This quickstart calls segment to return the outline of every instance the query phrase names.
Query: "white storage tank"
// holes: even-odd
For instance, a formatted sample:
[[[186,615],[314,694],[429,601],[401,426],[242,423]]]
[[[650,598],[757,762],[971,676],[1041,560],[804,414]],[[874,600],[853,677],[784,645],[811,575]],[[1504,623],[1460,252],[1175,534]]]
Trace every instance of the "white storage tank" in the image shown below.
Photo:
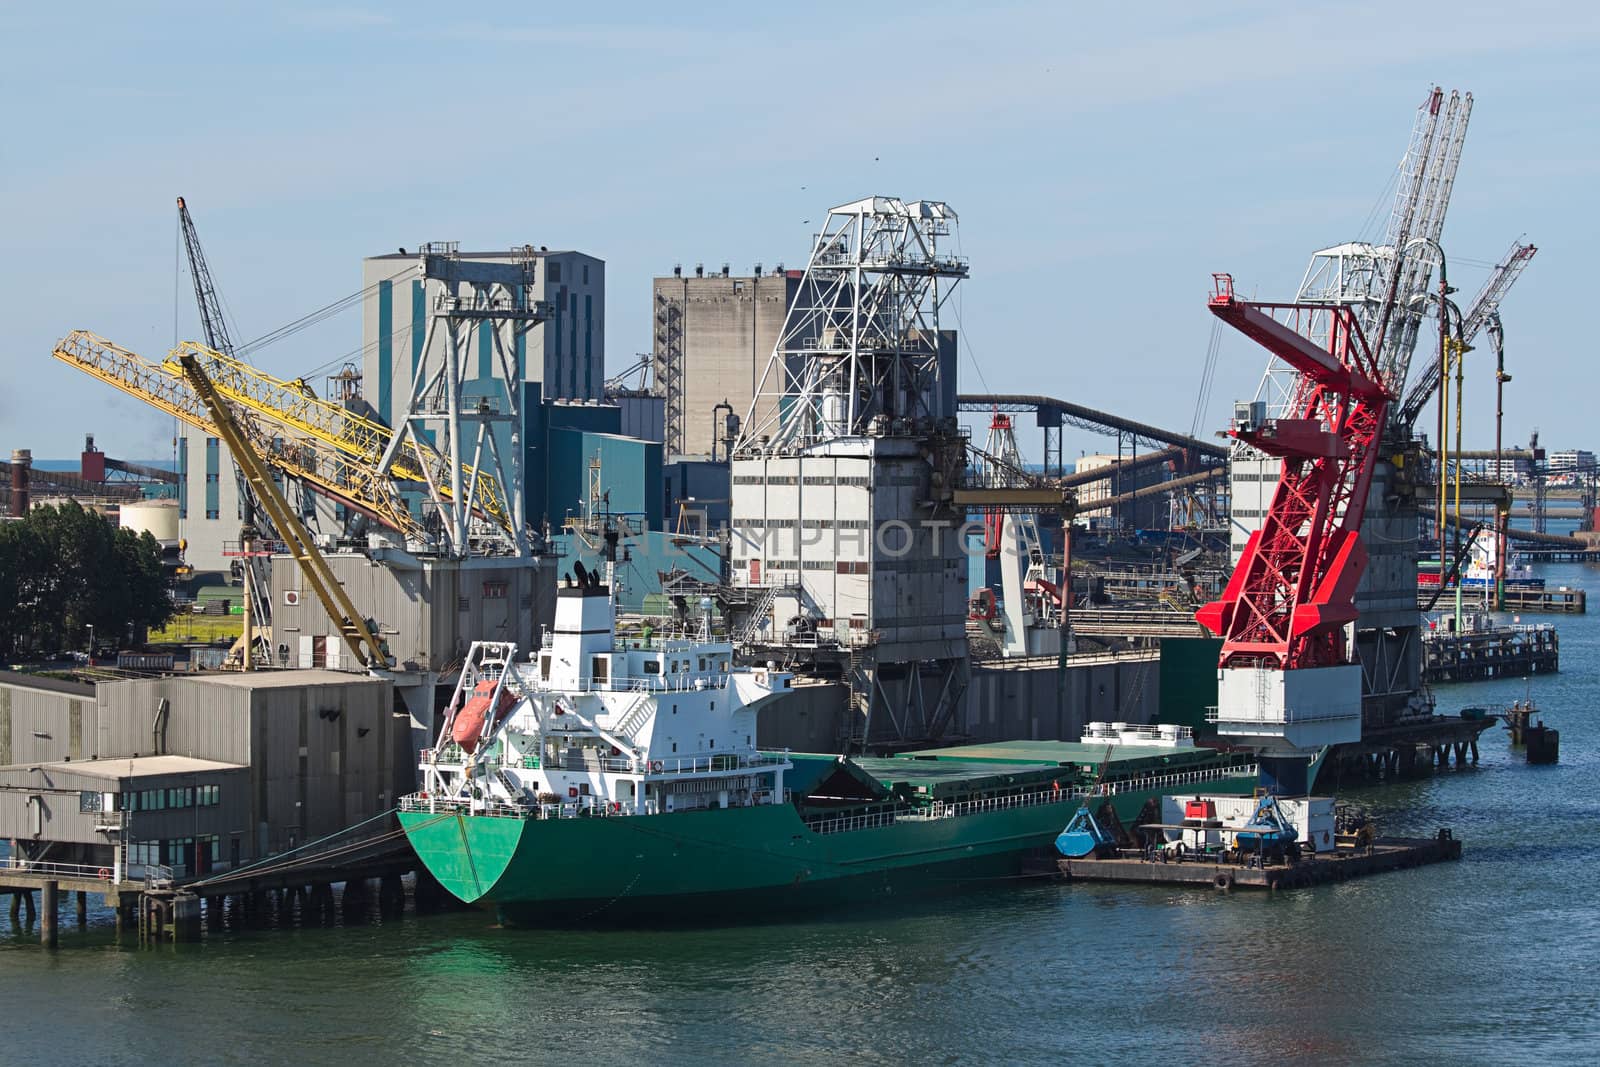
[[[177,502],[169,500],[126,502],[120,507],[120,526],[138,533],[149,532],[157,541],[176,541],[179,537],[179,511]]]

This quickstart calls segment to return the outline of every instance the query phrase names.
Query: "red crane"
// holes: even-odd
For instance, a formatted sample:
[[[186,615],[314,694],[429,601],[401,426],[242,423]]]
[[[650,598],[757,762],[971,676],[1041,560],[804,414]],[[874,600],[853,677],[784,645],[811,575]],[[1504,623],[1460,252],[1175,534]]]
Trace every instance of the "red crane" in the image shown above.
[[[1260,529],[1252,534],[1220,600],[1202,606],[1195,615],[1202,626],[1224,640],[1219,666],[1283,670],[1338,666],[1349,663],[1341,628],[1358,618],[1354,597],[1368,558],[1359,534],[1387,406],[1392,398],[1352,307],[1327,304],[1282,304],[1247,302],[1234,295],[1231,275],[1217,274],[1209,308],[1219,319],[1256,341],[1300,372],[1289,417],[1236,424],[1229,434],[1283,460],[1278,484]],[[1320,343],[1308,336],[1313,321],[1327,333]]]

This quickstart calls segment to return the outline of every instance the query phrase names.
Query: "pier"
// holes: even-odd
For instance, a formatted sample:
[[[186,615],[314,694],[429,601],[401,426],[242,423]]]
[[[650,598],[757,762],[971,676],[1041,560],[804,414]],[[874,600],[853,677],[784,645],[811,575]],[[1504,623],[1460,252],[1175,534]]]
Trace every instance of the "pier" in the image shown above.
[[[1317,779],[1326,788],[1336,789],[1345,782],[1368,781],[1392,781],[1426,774],[1436,766],[1442,770],[1454,762],[1458,768],[1479,762],[1479,737],[1497,721],[1497,717],[1469,711],[1457,717],[1434,716],[1414,722],[1364,729],[1361,741],[1333,746]]]
[[[389,830],[373,838],[325,848],[310,856],[277,856],[248,867],[198,879],[175,878],[172,869],[149,864],[130,873],[78,864],[41,862],[9,857],[0,862],[0,896],[11,895],[9,912],[13,928],[22,929],[37,923],[42,946],[58,947],[60,905],[68,895],[75,897],[76,921],[80,930],[87,925],[88,898],[93,893],[115,912],[117,939],[135,932],[140,946],[199,940],[203,926],[220,927],[226,910],[245,925],[329,925],[340,912],[347,923],[363,918],[374,902],[384,917],[401,913],[406,902],[402,877],[415,872],[414,908],[419,912],[437,911],[447,903],[443,888],[419,864],[399,830]],[[341,884],[344,892],[336,899],[333,886]]]
[[[1545,614],[1586,614],[1586,592],[1581,589],[1563,588],[1553,589],[1506,589],[1503,593],[1504,610],[1510,612]],[[1453,592],[1448,590],[1436,599],[1435,590],[1418,590],[1418,605],[1420,610],[1429,611],[1452,602]],[[1468,600],[1469,604],[1482,604],[1482,590],[1472,590]]]
[[[1116,856],[1056,860],[1056,869],[1067,880],[1203,887],[1225,892],[1236,889],[1287,890],[1349,880],[1379,873],[1460,859],[1461,844],[1449,829],[1440,829],[1434,839],[1382,838],[1365,845],[1341,836],[1339,847],[1331,851],[1304,855],[1298,862],[1261,865],[1223,861],[1210,857],[1194,860],[1161,861],[1136,850],[1119,850]]]
[[[1555,627],[1548,624],[1521,624],[1460,632],[1432,631],[1423,635],[1423,677],[1427,683],[1460,682],[1553,673],[1559,671],[1559,640]]]

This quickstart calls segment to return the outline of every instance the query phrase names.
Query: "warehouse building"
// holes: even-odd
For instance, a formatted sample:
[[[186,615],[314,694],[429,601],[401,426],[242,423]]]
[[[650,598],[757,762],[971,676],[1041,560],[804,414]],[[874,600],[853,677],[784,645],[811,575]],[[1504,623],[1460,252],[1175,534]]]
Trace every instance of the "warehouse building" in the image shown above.
[[[0,768],[0,834],[20,859],[99,865],[111,872],[156,863],[186,874],[222,869],[286,851],[380,815],[415,786],[415,767],[409,715],[395,709],[394,689],[389,680],[325,670],[290,670],[276,672],[164,678],[102,683],[93,697],[5,680],[0,695],[9,694],[9,761]],[[28,727],[31,748],[17,744],[18,724]]]

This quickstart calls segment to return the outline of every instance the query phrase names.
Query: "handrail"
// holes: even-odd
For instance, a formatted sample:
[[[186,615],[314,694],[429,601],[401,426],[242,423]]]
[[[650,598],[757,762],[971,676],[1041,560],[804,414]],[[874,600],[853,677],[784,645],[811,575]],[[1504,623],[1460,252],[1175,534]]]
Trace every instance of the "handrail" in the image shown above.
[[[42,876],[60,876],[77,878],[98,879],[100,870],[110,870],[106,864],[82,864],[27,860],[16,855],[7,856],[0,868],[8,872]]]
[[[1112,796],[1200,784],[1235,777],[1255,777],[1259,772],[1257,763],[1120,780],[1093,786],[1077,786],[953,802],[936,801],[923,808],[882,808],[840,816],[815,815],[805,820],[808,828],[821,835],[890,825],[899,820],[927,821],[1023,807],[1076,802],[1087,798]],[[468,814],[520,818],[566,818],[579,816],[618,817],[636,814],[627,807],[612,811],[602,799],[592,796],[590,805],[583,808],[566,798],[556,803],[519,805],[499,799],[489,801],[415,793],[402,797],[397,805],[401,811],[460,811]],[[762,756],[761,763],[777,763],[788,757]],[[738,771],[755,763],[729,769]]]

